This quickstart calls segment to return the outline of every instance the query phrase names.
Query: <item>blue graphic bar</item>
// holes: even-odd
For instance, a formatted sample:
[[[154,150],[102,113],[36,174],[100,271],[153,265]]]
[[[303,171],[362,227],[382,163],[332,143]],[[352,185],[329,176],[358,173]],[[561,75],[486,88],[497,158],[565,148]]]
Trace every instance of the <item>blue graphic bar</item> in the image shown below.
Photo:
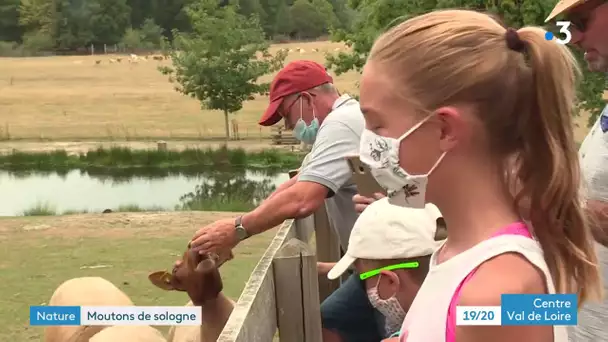
[[[77,326],[81,325],[81,308],[78,306],[30,306],[30,326]]]
[[[503,294],[501,297],[501,325],[505,326],[512,325],[556,325],[560,326],[577,325],[577,309],[578,299],[576,294]]]

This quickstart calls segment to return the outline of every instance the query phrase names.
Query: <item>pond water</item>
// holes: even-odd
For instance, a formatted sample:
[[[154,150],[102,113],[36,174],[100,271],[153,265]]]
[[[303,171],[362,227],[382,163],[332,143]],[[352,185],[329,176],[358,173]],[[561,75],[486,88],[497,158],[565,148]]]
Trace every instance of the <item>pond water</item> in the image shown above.
[[[33,208],[42,207],[51,208],[55,213],[76,212],[101,212],[106,209],[115,210],[120,207],[129,206],[142,209],[159,208],[166,210],[184,209],[199,210],[248,210],[242,207],[254,206],[288,178],[286,171],[272,174],[249,171],[231,172],[222,172],[214,170],[203,172],[176,173],[161,175],[97,175],[82,171],[76,170],[63,173],[20,173],[0,172],[0,216],[18,216]]]

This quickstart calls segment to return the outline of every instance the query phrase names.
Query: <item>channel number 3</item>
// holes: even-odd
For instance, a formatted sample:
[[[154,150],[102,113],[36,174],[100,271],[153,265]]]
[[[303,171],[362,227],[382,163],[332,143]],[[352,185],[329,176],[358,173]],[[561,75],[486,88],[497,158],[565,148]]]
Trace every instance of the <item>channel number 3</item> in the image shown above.
[[[571,41],[572,37],[572,32],[571,34],[570,28],[571,22],[569,21],[557,21],[556,24],[560,29],[559,28],[559,33],[561,33],[564,37],[563,39],[558,37],[556,37],[556,43],[563,45],[567,44]]]

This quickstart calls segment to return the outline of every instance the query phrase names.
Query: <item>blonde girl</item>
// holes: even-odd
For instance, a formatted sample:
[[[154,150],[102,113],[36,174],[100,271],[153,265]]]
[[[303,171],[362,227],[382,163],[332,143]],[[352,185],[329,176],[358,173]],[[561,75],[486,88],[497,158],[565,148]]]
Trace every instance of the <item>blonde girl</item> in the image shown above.
[[[600,280],[590,233],[581,205],[578,157],[572,131],[577,67],[575,60],[566,48],[546,39],[541,28],[506,29],[488,15],[467,10],[446,10],[433,12],[404,22],[382,35],[374,44],[362,76],[360,102],[366,121],[366,130],[362,137],[360,158],[371,166],[373,175],[386,188],[392,203],[418,208],[429,202],[435,203],[444,216],[448,229],[448,241],[432,256],[430,271],[404,322],[401,340],[409,342],[513,342],[531,342],[568,341],[564,327],[538,326],[456,326],[455,306],[499,306],[502,293],[578,293],[580,303],[600,296]]]

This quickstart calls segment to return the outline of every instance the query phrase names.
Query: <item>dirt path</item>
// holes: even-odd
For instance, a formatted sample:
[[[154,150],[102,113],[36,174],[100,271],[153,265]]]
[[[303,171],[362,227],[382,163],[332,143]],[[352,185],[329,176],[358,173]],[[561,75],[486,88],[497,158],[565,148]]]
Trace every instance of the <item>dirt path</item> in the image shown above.
[[[14,217],[0,218],[0,241],[9,238],[13,233],[37,231],[39,235],[69,238],[74,237],[125,237],[132,236],[136,233],[141,234],[152,233],[162,231],[165,235],[177,232],[192,231],[192,234],[198,228],[219,219],[233,217],[238,214],[227,212],[213,212],[194,211],[190,212],[155,212],[133,213],[88,214],[72,215],[27,217]]]
[[[0,154],[5,154],[10,153],[14,150],[25,152],[40,152],[58,150],[64,150],[70,153],[81,153],[101,147],[108,148],[116,146],[125,147],[133,149],[157,149],[157,141],[91,141],[59,142],[42,142],[20,141],[7,141],[5,142],[0,142]],[[271,145],[270,140],[243,140],[228,142],[228,148],[242,148],[248,151],[258,151],[271,148],[277,148],[289,150],[294,150],[299,148],[299,146],[287,146]],[[221,147],[224,143],[219,141],[166,141],[168,150],[183,150],[189,148],[201,149]]]

